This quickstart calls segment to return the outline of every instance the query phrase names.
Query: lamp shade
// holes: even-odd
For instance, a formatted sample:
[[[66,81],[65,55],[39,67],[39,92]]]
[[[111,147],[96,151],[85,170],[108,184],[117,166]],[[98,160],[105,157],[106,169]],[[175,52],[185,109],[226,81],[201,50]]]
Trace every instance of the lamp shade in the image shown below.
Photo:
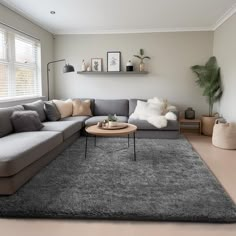
[[[74,67],[72,65],[68,64],[66,64],[63,69],[63,73],[75,72],[74,71]]]

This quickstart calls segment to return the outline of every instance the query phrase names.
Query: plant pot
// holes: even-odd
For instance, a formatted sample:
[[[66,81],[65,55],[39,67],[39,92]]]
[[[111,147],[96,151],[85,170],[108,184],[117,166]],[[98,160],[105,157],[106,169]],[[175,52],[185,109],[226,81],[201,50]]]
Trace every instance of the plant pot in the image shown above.
[[[108,126],[111,127],[116,127],[118,124],[118,122],[116,121],[109,121]]]
[[[217,117],[202,116],[202,133],[207,136],[212,136],[213,130],[214,125],[217,118]]]

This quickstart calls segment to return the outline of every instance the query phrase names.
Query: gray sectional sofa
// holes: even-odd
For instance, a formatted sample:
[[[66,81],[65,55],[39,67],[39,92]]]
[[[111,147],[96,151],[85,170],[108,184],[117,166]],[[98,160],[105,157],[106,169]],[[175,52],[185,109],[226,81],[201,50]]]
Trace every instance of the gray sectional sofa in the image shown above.
[[[138,129],[136,137],[155,138],[177,138],[179,134],[179,126],[178,121],[174,121],[168,122],[168,127],[159,130],[145,121],[129,119],[129,115],[133,112],[137,103],[137,99],[125,100],[127,99],[113,100],[90,99],[91,101],[91,109],[93,116],[91,117],[85,116],[69,117],[56,121],[41,120],[44,126],[40,131],[15,133],[12,126],[10,118],[14,111],[20,111],[25,109],[22,105],[6,108],[0,108],[0,195],[8,195],[12,194],[18,189],[41,169],[57,156],[61,152],[78,138],[81,132],[85,126],[89,126],[95,124],[99,121],[103,121],[107,116],[109,114],[116,114],[119,122],[128,122],[137,125]]]

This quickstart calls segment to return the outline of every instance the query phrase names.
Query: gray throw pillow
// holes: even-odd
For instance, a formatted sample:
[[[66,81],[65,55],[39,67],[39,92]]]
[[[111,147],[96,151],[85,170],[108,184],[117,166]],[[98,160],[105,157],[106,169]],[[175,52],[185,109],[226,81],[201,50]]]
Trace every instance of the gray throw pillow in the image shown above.
[[[48,121],[56,121],[60,120],[61,116],[61,115],[56,106],[52,101],[46,101],[48,102],[44,102],[45,106],[44,110],[45,109],[46,116]]]
[[[23,105],[24,109],[27,110],[36,111],[38,114],[41,122],[42,122],[46,120],[46,116],[44,110],[44,102],[41,100],[38,101],[26,104]]]
[[[34,131],[38,131],[44,127],[39,118],[39,116],[37,112],[35,111],[14,111],[11,117],[11,119],[14,129],[15,132],[25,132]]]

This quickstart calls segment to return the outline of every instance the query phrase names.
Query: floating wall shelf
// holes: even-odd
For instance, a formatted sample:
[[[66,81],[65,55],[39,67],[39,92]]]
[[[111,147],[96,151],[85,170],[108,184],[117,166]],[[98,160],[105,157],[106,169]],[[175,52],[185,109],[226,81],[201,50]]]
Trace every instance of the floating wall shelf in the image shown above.
[[[148,72],[146,71],[141,72],[137,71],[125,72],[127,71],[115,72],[104,72],[106,71],[98,72],[88,72],[78,71],[77,74],[92,75],[106,75],[104,74],[109,75],[107,74],[116,75],[141,75],[148,74]]]

